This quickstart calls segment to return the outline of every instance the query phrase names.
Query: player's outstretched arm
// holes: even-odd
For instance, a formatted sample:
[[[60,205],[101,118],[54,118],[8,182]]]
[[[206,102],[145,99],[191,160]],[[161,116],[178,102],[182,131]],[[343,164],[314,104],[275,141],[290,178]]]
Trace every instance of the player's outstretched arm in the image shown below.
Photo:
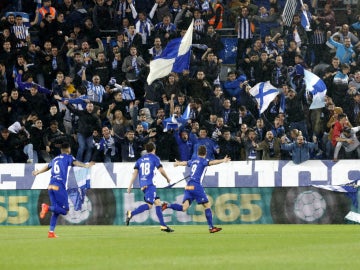
[[[45,166],[40,169],[41,170],[36,170],[32,171],[32,175],[35,176],[44,172],[48,171],[50,169],[47,164],[46,166],[45,164]]]
[[[134,171],[132,177],[130,181],[129,188],[128,186],[127,192],[130,193],[134,182],[138,175],[138,169],[134,169]]]
[[[73,165],[76,166],[85,168],[89,168],[94,165],[95,165],[95,162],[91,161],[91,162],[84,164],[86,163],[81,162],[76,160],[76,161],[73,162]]]
[[[231,161],[231,158],[226,155],[223,159],[221,159],[213,160],[209,161],[209,165],[216,165],[222,163]]]
[[[187,165],[187,161],[179,161],[175,159],[174,166],[174,167],[181,166],[186,166]]]

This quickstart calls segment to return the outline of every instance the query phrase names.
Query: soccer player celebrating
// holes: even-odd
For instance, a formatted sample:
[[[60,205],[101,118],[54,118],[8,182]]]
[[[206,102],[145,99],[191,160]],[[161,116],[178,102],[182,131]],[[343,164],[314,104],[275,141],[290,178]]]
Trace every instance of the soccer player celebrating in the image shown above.
[[[60,214],[66,215],[69,210],[68,195],[66,189],[66,183],[68,179],[69,166],[77,166],[87,168],[89,168],[96,163],[92,162],[85,164],[75,159],[71,154],[71,148],[69,143],[62,143],[61,148],[61,154],[56,157],[48,164],[39,170],[36,170],[31,173],[35,176],[45,172],[51,169],[51,177],[50,182],[48,188],[48,193],[50,198],[51,206],[44,203],[41,205],[42,209],[40,213],[40,218],[43,219],[47,213],[49,211],[53,212],[52,216],[50,220],[50,229],[48,233],[48,238],[56,238],[57,236],[54,232],[56,226],[57,220]]]
[[[133,174],[127,192],[130,193],[134,182],[139,174],[139,179],[140,187],[144,194],[144,200],[146,203],[141,205],[133,211],[126,211],[126,225],[128,226],[131,219],[134,216],[152,208],[153,204],[155,204],[156,213],[158,217],[161,227],[161,231],[168,232],[173,232],[174,230],[167,226],[164,221],[162,211],[160,199],[156,193],[156,187],[153,182],[154,172],[156,167],[165,179],[166,178],[167,182],[170,183],[170,179],[163,168],[159,158],[155,153],[156,147],[154,143],[149,143],[145,145],[145,147],[147,153],[140,158],[136,161]]]
[[[190,167],[191,174],[190,175],[190,179],[187,184],[185,188],[184,194],[183,201],[182,205],[174,203],[172,204],[163,202],[162,207],[163,212],[166,208],[170,208],[177,211],[181,211],[185,212],[189,207],[194,199],[198,204],[202,204],[205,209],[205,214],[209,227],[209,232],[214,233],[218,232],[223,229],[218,227],[213,226],[211,206],[201,182],[202,179],[205,174],[206,167],[212,165],[216,165],[221,163],[230,161],[231,160],[227,155],[223,159],[213,160],[210,161],[206,159],[206,148],[204,145],[200,145],[198,149],[198,156],[188,161],[176,161],[174,164],[175,167],[180,166],[186,166]]]

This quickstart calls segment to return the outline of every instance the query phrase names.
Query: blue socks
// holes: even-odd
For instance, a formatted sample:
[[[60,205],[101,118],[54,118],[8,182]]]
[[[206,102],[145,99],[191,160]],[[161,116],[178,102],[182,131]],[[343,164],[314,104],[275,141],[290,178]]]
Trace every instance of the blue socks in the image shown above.
[[[57,221],[59,214],[57,213],[53,213],[50,220],[50,231],[54,231],[56,226]]]
[[[174,204],[176,203],[172,204],[168,204],[168,208],[170,208],[177,211],[183,211],[183,209],[182,205],[178,204]]]
[[[164,221],[163,215],[162,212],[161,206],[156,206],[155,208],[157,216],[159,220],[160,225],[163,226],[167,226]]]
[[[147,210],[149,210],[149,208],[148,204],[143,204],[141,205],[130,213],[132,214],[130,215],[134,216],[143,212]]]
[[[212,213],[211,209],[210,208],[206,208],[208,209],[205,209],[205,217],[206,215],[207,222],[209,226],[209,228],[213,228]]]

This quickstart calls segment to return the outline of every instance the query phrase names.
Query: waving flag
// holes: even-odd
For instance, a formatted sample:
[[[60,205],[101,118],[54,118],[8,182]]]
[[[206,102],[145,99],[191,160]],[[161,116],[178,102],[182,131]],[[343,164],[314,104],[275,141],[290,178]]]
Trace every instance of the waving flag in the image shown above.
[[[272,85],[271,85],[269,81],[265,82],[262,82],[257,84],[253,87],[250,90],[250,94],[255,97],[259,105],[259,110],[260,114],[264,112],[268,107],[271,102],[279,93],[277,88]]]
[[[313,185],[314,187],[332,191],[337,192],[345,193],[352,201],[354,207],[358,208],[357,192],[359,187],[357,183],[360,180],[355,180],[346,184],[340,185]]]
[[[306,90],[310,92],[311,93],[313,97],[312,102],[310,106],[310,109],[316,109],[325,107],[325,97],[327,89],[326,85],[318,76],[311,72],[307,70],[304,70],[304,78],[306,85]]]
[[[150,85],[154,80],[165,77],[172,72],[180,73],[184,70],[188,70],[190,63],[190,50],[192,42],[193,30],[193,22],[192,22],[183,38],[178,38],[170,40],[169,42],[159,57],[150,62],[150,70],[149,74],[147,78],[147,83]]]
[[[175,117],[174,115],[171,117],[164,119],[163,122],[164,130],[162,131],[166,132],[171,129],[176,129],[187,123],[185,122],[189,119],[190,115],[190,104],[188,104],[183,114],[179,117]]]
[[[73,179],[69,179],[67,188],[67,192],[70,199],[74,206],[74,211],[78,211],[82,210],[82,205],[83,205],[87,190],[90,189],[90,169],[88,168],[74,167],[73,170],[75,178],[73,181]]]

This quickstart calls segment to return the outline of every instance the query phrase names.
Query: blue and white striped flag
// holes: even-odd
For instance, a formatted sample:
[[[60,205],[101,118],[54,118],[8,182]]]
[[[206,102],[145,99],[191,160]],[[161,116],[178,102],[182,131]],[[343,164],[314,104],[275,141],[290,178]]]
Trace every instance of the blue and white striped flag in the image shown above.
[[[166,132],[171,129],[175,129],[179,128],[183,125],[185,125],[190,116],[190,104],[188,104],[183,114],[179,117],[175,117],[174,115],[171,117],[167,118],[162,121],[163,122],[164,130],[162,131]]]
[[[269,105],[279,93],[278,89],[272,85],[271,85],[269,81],[265,82],[262,82],[257,84],[253,87],[249,91],[252,96],[254,96],[257,101],[259,105],[259,113],[261,114],[267,109]]]
[[[147,83],[150,85],[154,80],[165,77],[172,72],[180,73],[184,70],[189,70],[192,40],[193,32],[193,21],[189,27],[183,38],[171,39],[159,57],[155,59],[150,62],[150,70],[149,74],[147,78]]]
[[[301,24],[304,28],[307,31],[311,31],[309,17],[310,13],[304,10],[301,13]]]
[[[310,92],[313,96],[311,106],[310,104],[310,109],[316,109],[325,107],[325,96],[327,91],[327,87],[323,80],[321,80],[318,76],[311,72],[307,70],[304,70],[304,78],[306,85],[306,90]]]
[[[75,178],[75,181],[70,181],[69,179],[67,186],[67,191],[69,198],[73,204],[74,206],[74,210],[79,212],[82,208],[86,194],[87,190],[90,189],[90,168],[88,168],[74,167],[73,170]]]
[[[344,193],[351,199],[354,206],[355,207],[357,208],[358,206],[357,194],[358,188],[359,187],[357,183],[360,180],[355,180],[346,184],[340,185],[313,185],[314,187],[323,189],[331,191]]]

